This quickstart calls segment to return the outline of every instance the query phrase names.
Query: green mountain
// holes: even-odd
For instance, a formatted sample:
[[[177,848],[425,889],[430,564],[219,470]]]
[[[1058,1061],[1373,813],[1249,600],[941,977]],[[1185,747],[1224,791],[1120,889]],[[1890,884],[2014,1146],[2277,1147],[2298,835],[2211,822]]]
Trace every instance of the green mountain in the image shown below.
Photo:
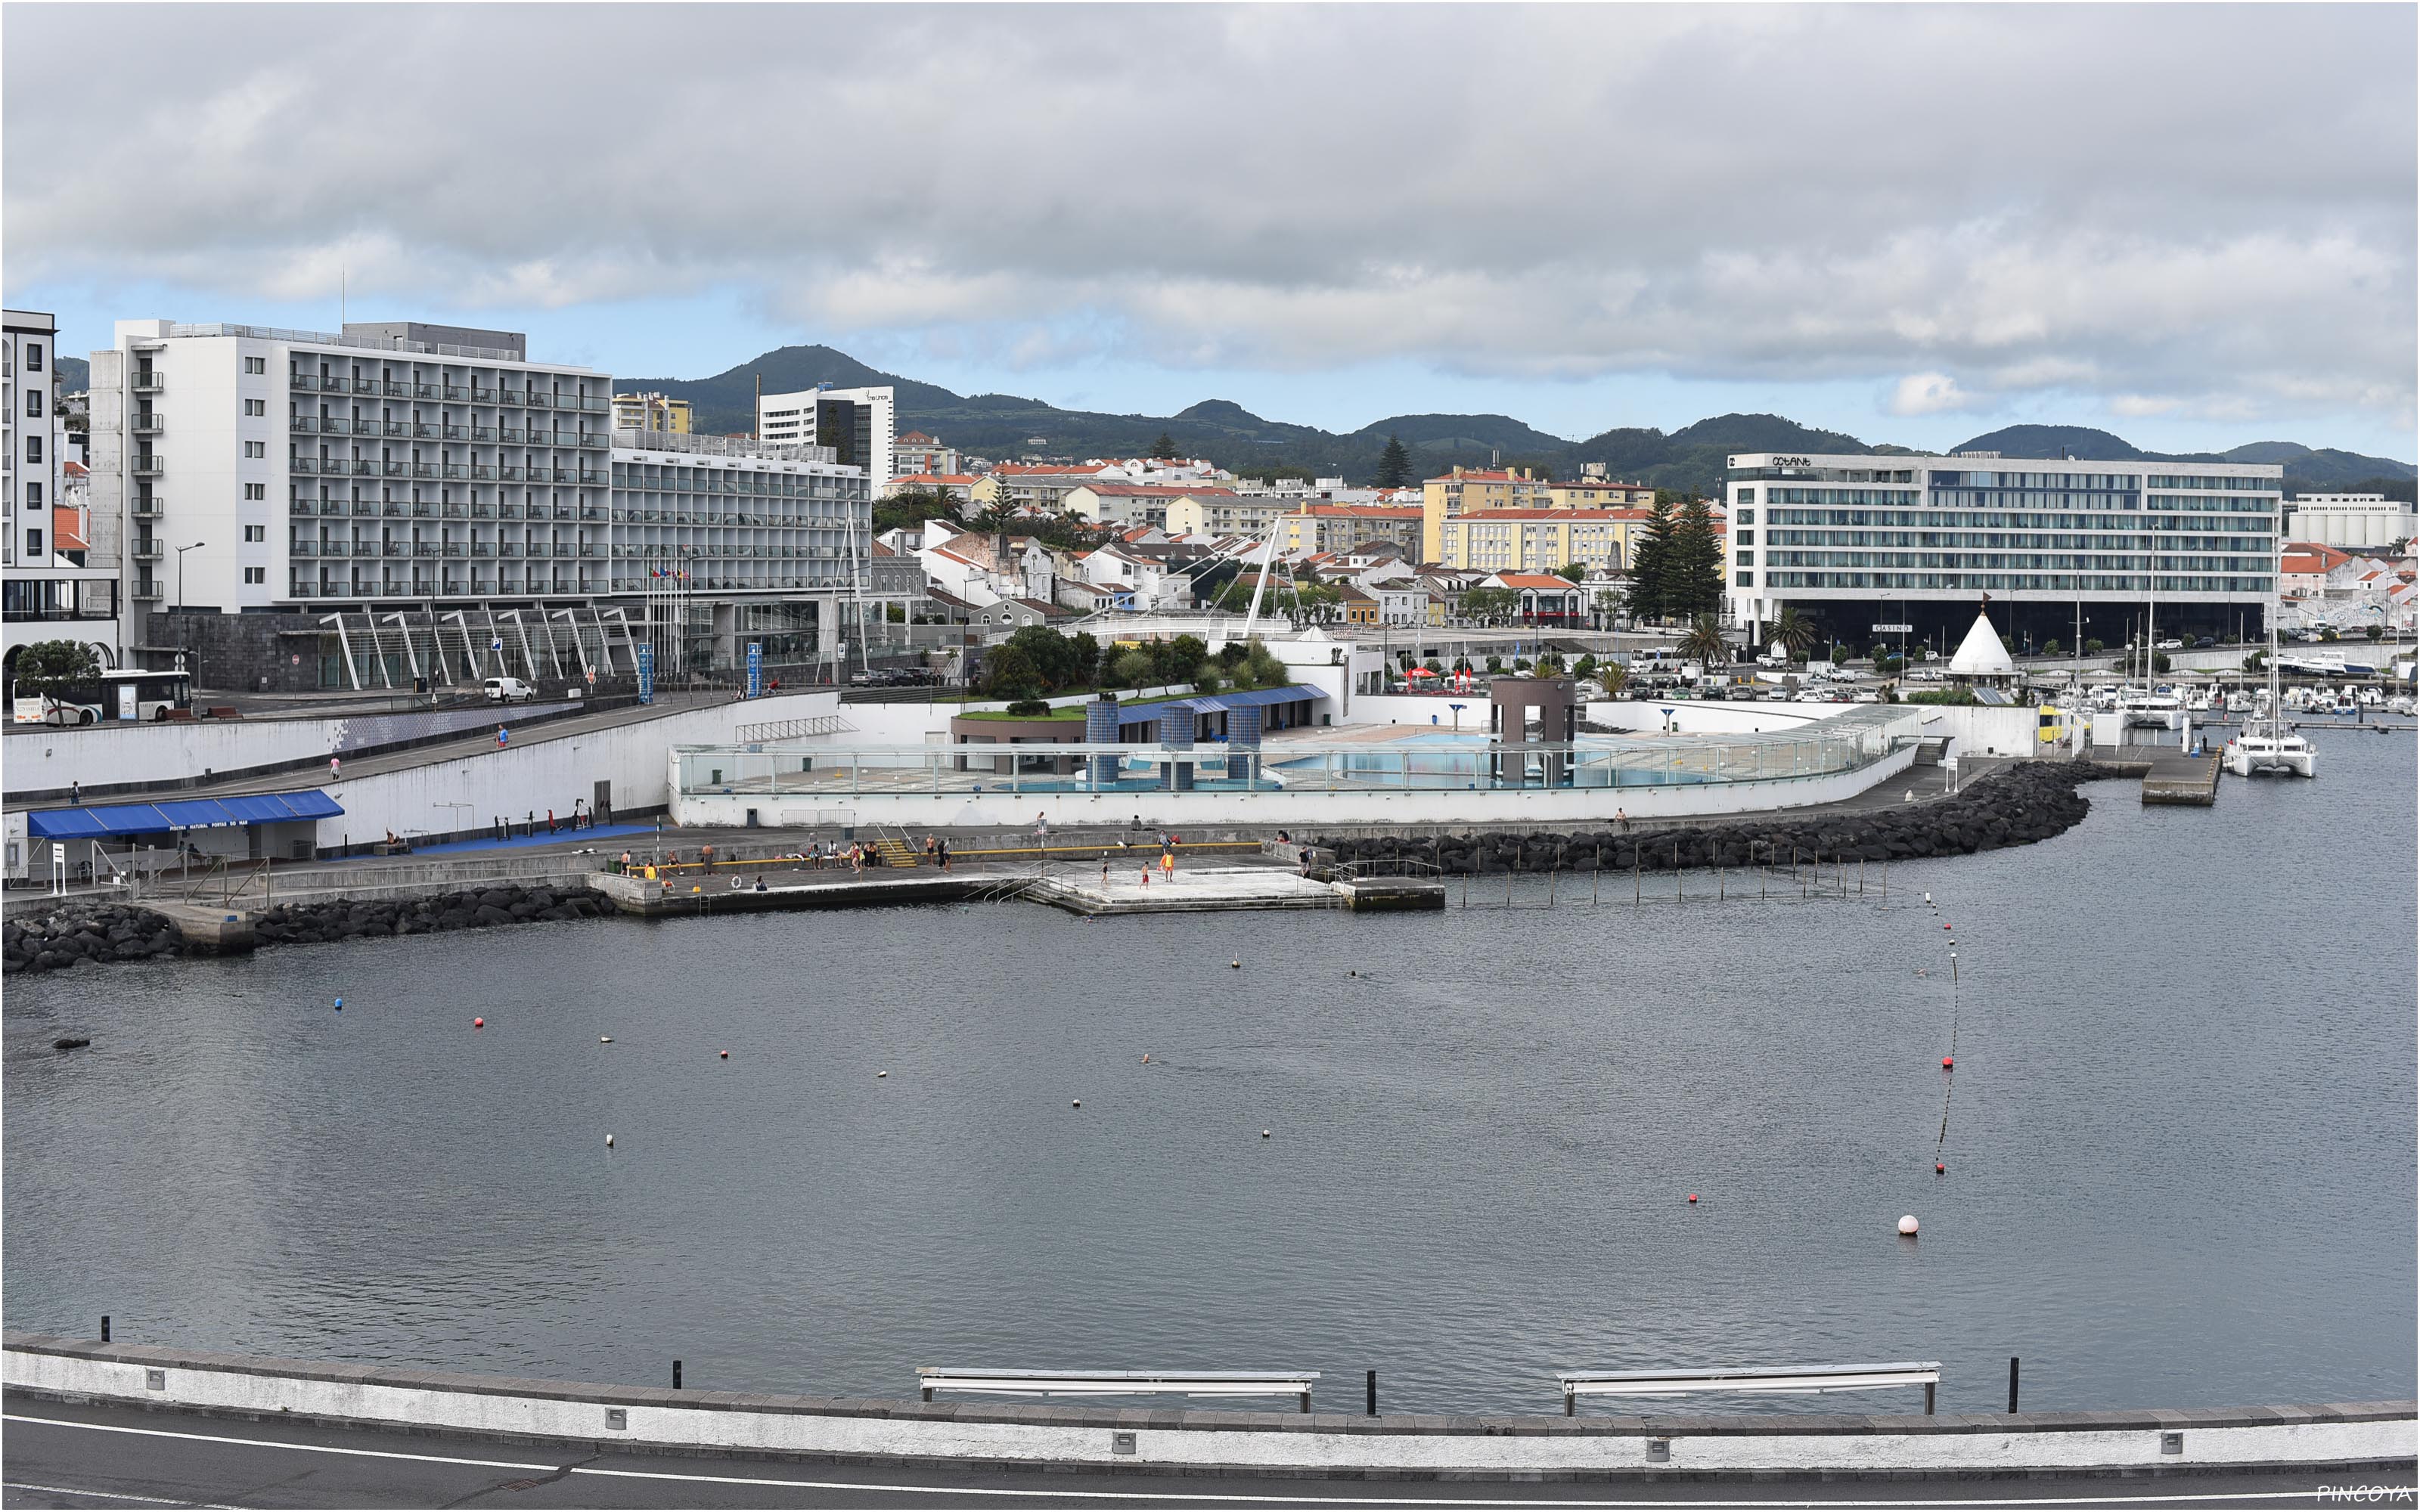
[[[1345,434],[1265,419],[1229,400],[1208,399],[1164,417],[1062,409],[1038,399],[997,393],[968,396],[871,367],[832,347],[815,345],[781,347],[705,379],[631,378],[616,381],[619,392],[661,392],[691,401],[697,429],[711,433],[743,432],[752,427],[755,392],[793,392],[827,382],[842,388],[888,384],[896,390],[899,429],[923,429],[969,454],[999,459],[1140,455],[1164,433],[1182,450],[1249,477],[1281,471],[1365,481],[1373,476],[1388,437],[1400,437],[1421,473],[1433,475],[1456,465],[1532,467],[1559,476],[1576,475],[1582,463],[1602,463],[1614,477],[1688,492],[1718,489],[1730,454],[1750,451],[1906,455],[1911,449],[1809,427],[1770,413],[1712,416],[1668,434],[1652,428],[1615,427],[1575,443],[1498,413],[1393,415]],[[2225,454],[2176,459],[2282,462],[2288,490],[2412,487],[2412,464],[2284,442],[2256,442]],[[1955,450],[1995,450],[2007,455],[2130,460],[2152,457],[2110,432],[2082,426],[2014,425],[1975,438]]]
[[[54,354],[54,361],[60,393],[71,393],[89,389],[88,359],[72,357],[63,354]]]

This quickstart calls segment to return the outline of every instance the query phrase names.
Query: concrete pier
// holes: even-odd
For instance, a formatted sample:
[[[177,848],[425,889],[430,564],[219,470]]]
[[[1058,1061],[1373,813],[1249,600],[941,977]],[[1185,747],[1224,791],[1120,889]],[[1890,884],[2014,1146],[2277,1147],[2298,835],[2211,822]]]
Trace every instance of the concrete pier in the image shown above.
[[[1044,903],[1086,916],[1270,909],[1310,909],[1347,907],[1347,900],[1333,885],[1276,867],[1181,868],[1171,878],[1161,879],[1155,859],[1145,862],[1140,852],[1126,852],[1111,866],[1106,882],[1095,872],[1062,872],[1038,879],[1021,894],[1029,901]],[[1147,865],[1153,878],[1147,885],[1140,879]]]
[[[589,883],[612,900],[618,912],[639,918],[686,918],[736,913],[872,906],[1002,899],[1022,895],[1035,881],[1035,872],[1019,869],[941,872],[932,870],[810,872],[767,871],[764,890],[756,890],[753,877],[736,872],[706,881],[657,879],[597,872]],[[730,886],[735,876],[744,883],[739,888]]]

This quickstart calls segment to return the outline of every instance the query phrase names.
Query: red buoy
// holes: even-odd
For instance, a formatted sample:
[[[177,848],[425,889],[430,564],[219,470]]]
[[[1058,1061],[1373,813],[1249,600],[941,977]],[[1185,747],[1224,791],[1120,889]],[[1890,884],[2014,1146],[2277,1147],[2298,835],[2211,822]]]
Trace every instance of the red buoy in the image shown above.
[[[1941,1162],[1937,1162],[1934,1167],[1937,1175],[1946,1173],[1946,1167]]]
[[[1695,1204],[1699,1202],[1699,1197],[1697,1194],[1691,1193],[1687,1197],[1688,1204]]]
[[[1945,931],[1949,931],[1953,928],[1948,922],[1945,921],[1944,925]]]
[[[1953,1068],[1954,1064],[1953,1057],[1945,1056],[1942,1060],[1941,1065],[1945,1070]]]
[[[728,1059],[730,1054],[726,1049],[719,1052],[720,1058]]]
[[[484,1028],[484,1017],[474,1017],[474,1028]]]

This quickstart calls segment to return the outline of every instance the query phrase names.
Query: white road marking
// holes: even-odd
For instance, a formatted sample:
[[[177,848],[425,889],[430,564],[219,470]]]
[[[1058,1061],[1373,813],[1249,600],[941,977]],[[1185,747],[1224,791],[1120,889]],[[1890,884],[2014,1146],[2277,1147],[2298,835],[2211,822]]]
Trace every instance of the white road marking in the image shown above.
[[[35,1491],[50,1494],[68,1495],[112,1501],[128,1501],[160,1505],[211,1508],[215,1512],[238,1512],[226,1504],[142,1496],[127,1492],[91,1489],[21,1482],[0,1482],[0,1488]]]
[[[1665,1501],[1274,1494],[960,1488],[914,1483],[814,1480],[610,1469],[575,1465],[568,1473],[628,1479],[918,1496],[987,1497],[1067,1502],[1161,1502],[1245,1505],[1439,1506],[1487,1508],[1702,1508],[1728,1504],[1721,1498]],[[563,1466],[346,1447],[90,1423],[6,1412],[0,1421],[232,1445],[504,1470],[559,1472]],[[1952,1499],[1938,1497],[1877,1501],[1752,1499],[1757,1506],[1858,1511],[1924,1504],[1967,1508],[2021,1508],[2095,1505],[2111,1498],[2086,1492],[2070,1497]],[[2122,1500],[2130,1504],[2198,1504],[2319,1499],[2319,1489],[2280,1489],[2257,1491],[2144,1494],[2130,1489]],[[1187,1467],[1138,1464],[1136,1474]],[[73,1493],[110,1497],[120,1493],[78,1491]]]
[[[54,1419],[13,1413],[0,1414],[0,1421],[33,1424],[93,1431],[181,1440],[242,1446],[273,1448],[336,1455],[461,1465],[507,1470],[554,1472],[562,1467],[554,1463],[527,1463],[290,1443],[268,1439],[227,1436]]]

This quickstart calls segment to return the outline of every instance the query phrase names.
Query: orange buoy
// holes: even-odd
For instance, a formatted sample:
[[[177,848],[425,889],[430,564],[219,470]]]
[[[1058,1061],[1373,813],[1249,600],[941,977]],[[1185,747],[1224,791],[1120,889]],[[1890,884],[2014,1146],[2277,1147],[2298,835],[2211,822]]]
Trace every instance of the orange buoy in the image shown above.
[[[1942,1060],[1941,1064],[1944,1070],[1953,1069],[1954,1065],[1953,1057],[1945,1056]]]
[[[1944,1174],[1946,1170],[1945,1165],[1937,1161],[1934,1167],[1936,1175]]]

